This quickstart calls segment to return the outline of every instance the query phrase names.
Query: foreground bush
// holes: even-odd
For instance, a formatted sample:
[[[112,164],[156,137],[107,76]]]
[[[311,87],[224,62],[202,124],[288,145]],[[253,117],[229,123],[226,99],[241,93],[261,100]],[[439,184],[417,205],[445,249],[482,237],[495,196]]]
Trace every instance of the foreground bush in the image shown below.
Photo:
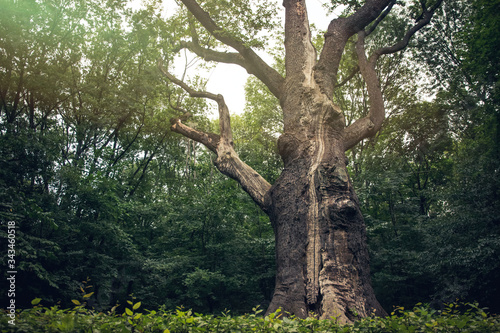
[[[78,301],[74,301],[77,306],[72,309],[61,309],[56,306],[49,308],[37,305],[33,309],[23,310],[15,314],[15,325],[9,324],[12,319],[5,311],[0,318],[1,333],[19,332],[35,333],[42,332],[90,332],[94,333],[145,332],[171,333],[182,332],[369,332],[500,332],[500,317],[489,315],[475,304],[449,304],[444,311],[437,311],[420,304],[411,310],[406,311],[402,308],[397,308],[387,318],[366,318],[358,321],[351,325],[339,325],[333,320],[321,320],[310,318],[303,320],[282,317],[279,311],[266,317],[260,316],[261,310],[255,309],[253,314],[232,317],[229,313],[224,313],[220,316],[204,315],[178,309],[172,312],[162,310],[156,311],[140,310],[141,303],[130,303],[123,314],[118,314],[113,310],[105,314],[86,309]],[[38,298],[34,303],[40,302]]]

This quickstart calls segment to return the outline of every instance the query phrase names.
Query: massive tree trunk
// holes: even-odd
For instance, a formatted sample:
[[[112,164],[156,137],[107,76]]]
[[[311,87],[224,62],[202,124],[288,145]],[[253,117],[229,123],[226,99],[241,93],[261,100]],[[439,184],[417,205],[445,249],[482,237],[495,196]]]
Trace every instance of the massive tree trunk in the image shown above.
[[[287,75],[281,100],[284,117],[284,133],[278,141],[279,152],[284,162],[284,171],[269,192],[269,214],[275,231],[277,272],[275,293],[268,311],[273,311],[280,307],[300,317],[306,317],[311,311],[323,318],[335,317],[341,322],[350,322],[358,316],[364,317],[372,313],[384,315],[384,311],[376,299],[371,285],[365,227],[359,207],[359,202],[352,187],[347,171],[345,151],[346,136],[343,112],[330,100],[333,93],[331,81],[324,79],[333,73],[327,66],[338,66],[341,57],[327,65],[316,62],[316,52],[311,42],[308,22],[304,3],[300,1],[284,1],[287,12],[285,31],[286,65]],[[370,124],[357,133],[357,142],[366,132],[380,129],[383,118],[383,103],[378,82],[373,75],[374,89],[370,89],[372,106]],[[336,48],[342,50],[350,34],[339,34],[348,27],[336,30],[332,27],[343,23],[334,21],[330,26],[328,38],[332,38]],[[365,74],[373,74],[370,69],[365,60],[360,67]],[[382,1],[377,13],[384,9]],[[360,43],[360,54],[365,51]]]
[[[359,207],[359,203],[353,189],[347,172],[344,145],[343,120],[319,91],[303,88],[301,93],[294,95],[300,102],[291,101],[289,112],[302,115],[298,122],[299,126],[286,127],[285,134],[279,139],[279,151],[284,161],[284,171],[269,192],[269,214],[275,233],[277,271],[275,293],[268,311],[274,311],[279,308],[303,318],[311,312],[324,318],[336,317],[340,322],[350,322],[358,316],[364,317],[372,313],[386,314],[376,299],[370,283],[369,258],[366,243],[365,225]]]
[[[182,87],[192,96],[212,99],[219,105],[220,134],[206,133],[182,124],[182,118],[172,119],[172,130],[204,144],[217,155],[215,164],[222,173],[236,180],[253,199],[269,216],[275,232],[277,269],[275,292],[267,313],[281,308],[284,312],[304,318],[312,313],[323,318],[334,318],[343,323],[373,314],[382,315],[386,314],[376,299],[370,281],[369,256],[366,243],[366,232],[358,201],[347,172],[345,151],[363,139],[372,136],[380,130],[384,117],[384,102],[375,69],[376,61],[381,55],[396,52],[406,47],[411,36],[428,22],[441,1],[427,9],[422,1],[422,15],[402,40],[389,47],[378,49],[368,58],[365,52],[365,39],[394,6],[396,0],[368,0],[352,16],[332,20],[325,35],[325,42],[319,59],[312,45],[305,0],[284,0],[283,4],[286,10],[285,25],[286,77],[284,78],[265,63],[244,43],[225,34],[195,0],[181,0],[205,29],[221,42],[235,49],[236,53],[221,52],[205,49],[198,44],[195,30],[192,40],[180,44],[207,60],[239,64],[260,79],[279,100],[283,111],[284,132],[278,141],[279,152],[284,162],[284,169],[280,177],[272,186],[250,167],[240,160],[233,147],[229,113],[222,96],[194,90],[173,76],[160,64],[161,71],[172,82]],[[346,127],[343,113],[332,101],[341,57],[346,42],[357,33],[356,49],[358,60],[358,69],[365,81],[370,101],[369,114]]]

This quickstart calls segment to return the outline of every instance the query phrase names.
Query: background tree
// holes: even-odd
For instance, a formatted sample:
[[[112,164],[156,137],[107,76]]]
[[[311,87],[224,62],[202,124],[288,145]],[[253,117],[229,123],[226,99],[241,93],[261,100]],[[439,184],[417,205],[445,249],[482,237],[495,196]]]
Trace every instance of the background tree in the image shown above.
[[[248,311],[257,304],[265,304],[272,291],[274,248],[271,227],[250,199],[242,195],[242,189],[214,172],[209,155],[196,144],[165,131],[174,111],[166,103],[170,93],[159,79],[156,60],[163,49],[159,42],[172,36],[156,14],[161,8],[153,5],[132,11],[122,2],[109,3],[81,1],[47,1],[3,1],[0,23],[0,222],[4,239],[8,220],[16,223],[17,277],[16,306],[29,307],[33,298],[41,297],[44,303],[70,307],[72,299],[81,300],[80,285],[89,278],[89,305],[100,310],[123,304],[133,293],[149,308],[185,306],[204,312],[230,309],[236,312]],[[192,99],[188,105],[201,126],[211,127],[211,121],[201,114],[204,104]],[[245,138],[249,149],[264,151],[268,144],[249,135]],[[207,214],[205,203],[202,199],[212,202],[213,212]],[[1,303],[6,304],[7,293],[2,292]],[[5,275],[0,285],[3,291],[7,281]],[[1,241],[4,254],[8,242]],[[6,265],[7,256],[2,256],[2,264]]]
[[[489,48],[496,46],[495,38],[489,38],[483,49],[476,48],[474,40],[484,40],[497,21],[478,19],[497,15],[490,11],[495,2],[456,2],[443,4],[442,12],[418,38],[411,58],[405,59],[406,64],[415,63],[415,69],[426,74],[429,85],[419,85],[427,101],[420,102],[414,93],[418,88],[410,88],[407,93],[401,92],[396,100],[387,99],[391,116],[385,123],[379,135],[366,143],[370,149],[359,146],[351,151],[351,164],[354,183],[360,197],[368,226],[369,244],[372,254],[373,280],[376,293],[384,306],[398,304],[409,306],[425,298],[436,306],[458,299],[476,299],[498,312],[497,289],[495,282],[498,278],[498,232],[498,175],[496,171],[498,163],[496,136],[498,105],[494,96],[495,83],[484,80],[484,73],[489,73],[490,78],[498,77],[498,73],[487,59],[480,60],[484,69],[478,70],[473,53],[493,54]],[[482,37],[474,33],[479,26],[481,21]],[[405,75],[407,82],[416,82]]]

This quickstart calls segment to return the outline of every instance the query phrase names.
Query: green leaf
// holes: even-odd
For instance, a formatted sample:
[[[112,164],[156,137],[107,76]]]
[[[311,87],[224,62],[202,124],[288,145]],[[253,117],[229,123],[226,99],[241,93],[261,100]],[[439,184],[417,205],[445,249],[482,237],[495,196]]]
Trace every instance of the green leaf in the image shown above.
[[[127,315],[132,316],[133,315],[133,311],[128,308],[126,308],[125,311]]]
[[[141,302],[137,302],[137,303],[133,305],[133,310],[134,310],[138,309],[141,305]]]
[[[94,293],[95,292],[90,292],[92,293],[89,293],[83,296],[83,298],[90,298]]]
[[[73,302],[74,304],[79,306],[80,305],[82,304],[77,300],[72,300],[72,304]]]
[[[32,300],[31,302],[32,306],[33,304],[34,306],[39,304],[42,299],[40,298],[36,298]]]

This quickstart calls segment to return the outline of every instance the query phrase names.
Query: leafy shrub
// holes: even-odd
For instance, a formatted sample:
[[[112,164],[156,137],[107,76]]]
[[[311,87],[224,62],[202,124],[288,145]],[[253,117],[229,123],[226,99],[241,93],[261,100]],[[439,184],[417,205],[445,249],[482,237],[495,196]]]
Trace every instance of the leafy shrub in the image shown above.
[[[284,317],[279,311],[268,316],[261,316],[262,309],[254,308],[254,313],[241,316],[233,316],[228,312],[219,316],[198,314],[181,308],[174,311],[167,311],[163,309],[156,311],[141,310],[141,302],[128,301],[128,305],[122,314],[115,312],[116,307],[107,313],[97,312],[85,308],[85,302],[71,309],[61,309],[56,306],[48,308],[38,305],[39,299],[33,300],[34,308],[20,311],[16,314],[15,325],[9,324],[10,317],[4,312],[0,318],[1,333],[76,332],[110,333],[131,332],[186,333],[191,332],[347,332],[493,332],[500,332],[500,317],[488,314],[476,304],[450,304],[442,311],[434,310],[425,305],[419,304],[411,310],[405,310],[400,306],[386,318],[370,317],[348,325],[338,325],[335,320],[323,320],[308,318],[304,320]]]

